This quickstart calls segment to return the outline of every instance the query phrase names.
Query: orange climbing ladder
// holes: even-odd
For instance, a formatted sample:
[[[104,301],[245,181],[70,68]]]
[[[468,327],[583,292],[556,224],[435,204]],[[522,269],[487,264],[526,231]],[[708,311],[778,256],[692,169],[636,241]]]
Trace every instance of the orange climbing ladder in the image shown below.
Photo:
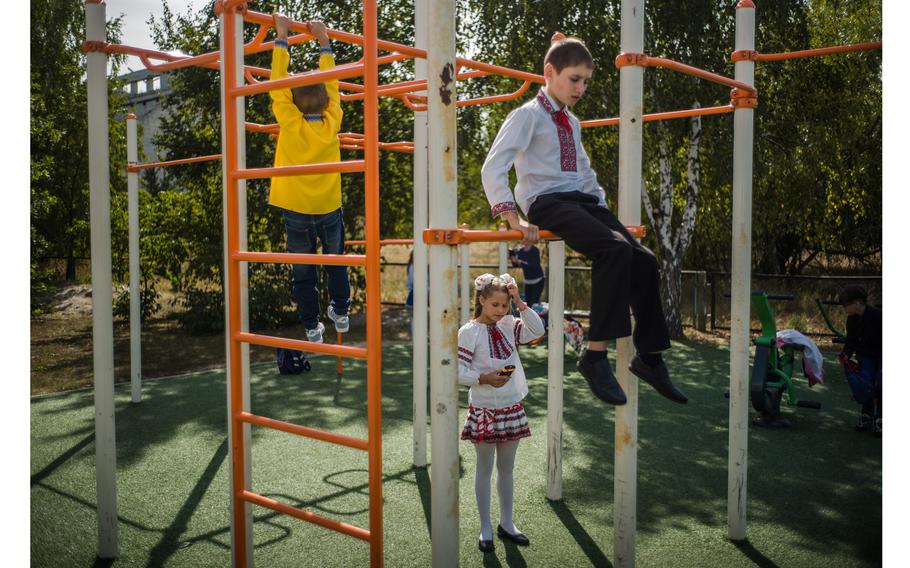
[[[238,30],[247,15],[247,6],[240,0],[223,0],[216,8],[221,14],[223,25],[224,72],[223,95],[225,111],[224,159],[226,176],[226,215],[227,219],[229,372],[230,408],[230,435],[232,479],[231,495],[233,522],[232,544],[235,566],[247,567],[247,539],[252,527],[248,526],[245,504],[254,504],[370,542],[371,566],[383,566],[382,512],[380,280],[378,182],[378,125],[376,1],[364,0],[364,57],[358,64],[324,72],[312,72],[280,80],[243,85],[244,69],[242,50],[238,51]],[[241,249],[239,202],[240,180],[328,172],[363,172],[365,181],[365,221],[366,255],[337,255],[247,252]],[[355,75],[364,77],[364,110],[363,159],[320,164],[250,169],[239,167],[242,145],[238,134],[245,126],[238,115],[238,97]],[[240,265],[244,262],[255,262],[363,266],[366,273],[366,347],[322,344],[250,333],[241,329]],[[241,348],[244,343],[364,359],[367,363],[367,439],[361,439],[260,416],[244,410]],[[246,424],[273,429],[365,451],[368,455],[369,501],[369,528],[359,527],[319,515],[255,493],[247,489],[244,428]],[[305,24],[293,22],[292,31],[304,34],[307,30]]]

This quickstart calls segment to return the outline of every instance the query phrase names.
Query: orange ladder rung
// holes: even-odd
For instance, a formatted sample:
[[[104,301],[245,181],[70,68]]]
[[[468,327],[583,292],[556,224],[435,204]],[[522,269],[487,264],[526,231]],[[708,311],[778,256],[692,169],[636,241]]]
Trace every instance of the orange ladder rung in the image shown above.
[[[262,346],[294,349],[302,351],[363,359],[367,359],[367,348],[361,347],[316,343],[308,341],[255,334],[247,332],[237,332],[234,337],[239,341]]]
[[[363,172],[366,168],[364,160],[348,160],[344,161],[274,167],[238,169],[229,172],[231,176],[240,179],[262,179],[275,177],[308,175],[332,173],[340,173]]]
[[[368,541],[370,538],[370,531],[359,527],[331,519],[326,518],[315,514],[245,490],[236,495],[239,499],[306,521],[352,536]]]
[[[261,416],[246,412],[241,412],[238,416],[239,420],[252,424],[310,438],[341,445],[365,451],[368,451],[368,441],[366,440],[335,433],[312,428]]]
[[[344,254],[318,254],[296,253],[282,253],[239,251],[231,254],[231,259],[236,261],[281,263],[292,264],[300,264],[358,266],[366,266],[366,255]]]

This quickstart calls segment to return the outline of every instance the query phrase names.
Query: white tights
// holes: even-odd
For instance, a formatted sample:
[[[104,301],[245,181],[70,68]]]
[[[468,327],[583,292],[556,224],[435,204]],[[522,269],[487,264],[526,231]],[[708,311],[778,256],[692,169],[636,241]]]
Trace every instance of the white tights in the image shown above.
[[[497,490],[499,499],[500,515],[500,525],[507,531],[513,534],[521,532],[515,527],[513,520],[513,502],[514,484],[513,473],[518,441],[497,444],[479,443],[474,444],[477,456],[475,479],[475,491],[481,526],[480,540],[493,540],[493,531],[490,518],[491,490],[491,480],[495,455],[495,459],[497,471]]]

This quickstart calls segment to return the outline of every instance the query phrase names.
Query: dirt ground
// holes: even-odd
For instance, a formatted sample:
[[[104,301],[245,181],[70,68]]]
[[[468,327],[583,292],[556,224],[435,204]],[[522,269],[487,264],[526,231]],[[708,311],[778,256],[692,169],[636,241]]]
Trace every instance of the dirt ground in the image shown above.
[[[92,386],[93,376],[91,296],[90,288],[81,284],[62,288],[50,301],[45,314],[32,318],[30,326],[31,395],[36,395]],[[200,335],[187,332],[171,317],[166,314],[142,324],[142,377],[148,379],[224,367],[225,361],[224,333]],[[128,322],[114,319],[114,367],[115,383],[128,382],[130,370],[130,332]],[[410,311],[401,308],[383,306],[383,341],[409,341]],[[365,340],[365,322],[362,314],[351,314],[351,331],[344,336],[344,344],[362,344]],[[256,330],[260,334],[301,339],[306,337],[301,324],[278,329]],[[274,361],[275,349],[251,345],[251,362]],[[326,342],[335,343],[333,326],[327,322]]]

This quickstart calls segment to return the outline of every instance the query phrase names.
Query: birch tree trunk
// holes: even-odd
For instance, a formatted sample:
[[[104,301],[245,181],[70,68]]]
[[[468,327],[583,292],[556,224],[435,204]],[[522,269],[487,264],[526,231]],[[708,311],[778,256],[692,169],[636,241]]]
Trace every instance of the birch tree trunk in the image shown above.
[[[673,222],[675,194],[673,159],[670,135],[666,127],[658,121],[658,156],[659,184],[656,207],[643,183],[642,198],[644,207],[658,241],[657,255],[660,263],[660,280],[663,309],[670,336],[677,339],[683,337],[681,311],[681,271],[682,259],[691,242],[697,210],[697,197],[700,174],[699,149],[702,130],[700,117],[693,117],[690,122],[690,132],[687,143],[685,186],[680,197],[684,203],[681,217],[678,223]],[[693,108],[701,106],[695,102]]]

